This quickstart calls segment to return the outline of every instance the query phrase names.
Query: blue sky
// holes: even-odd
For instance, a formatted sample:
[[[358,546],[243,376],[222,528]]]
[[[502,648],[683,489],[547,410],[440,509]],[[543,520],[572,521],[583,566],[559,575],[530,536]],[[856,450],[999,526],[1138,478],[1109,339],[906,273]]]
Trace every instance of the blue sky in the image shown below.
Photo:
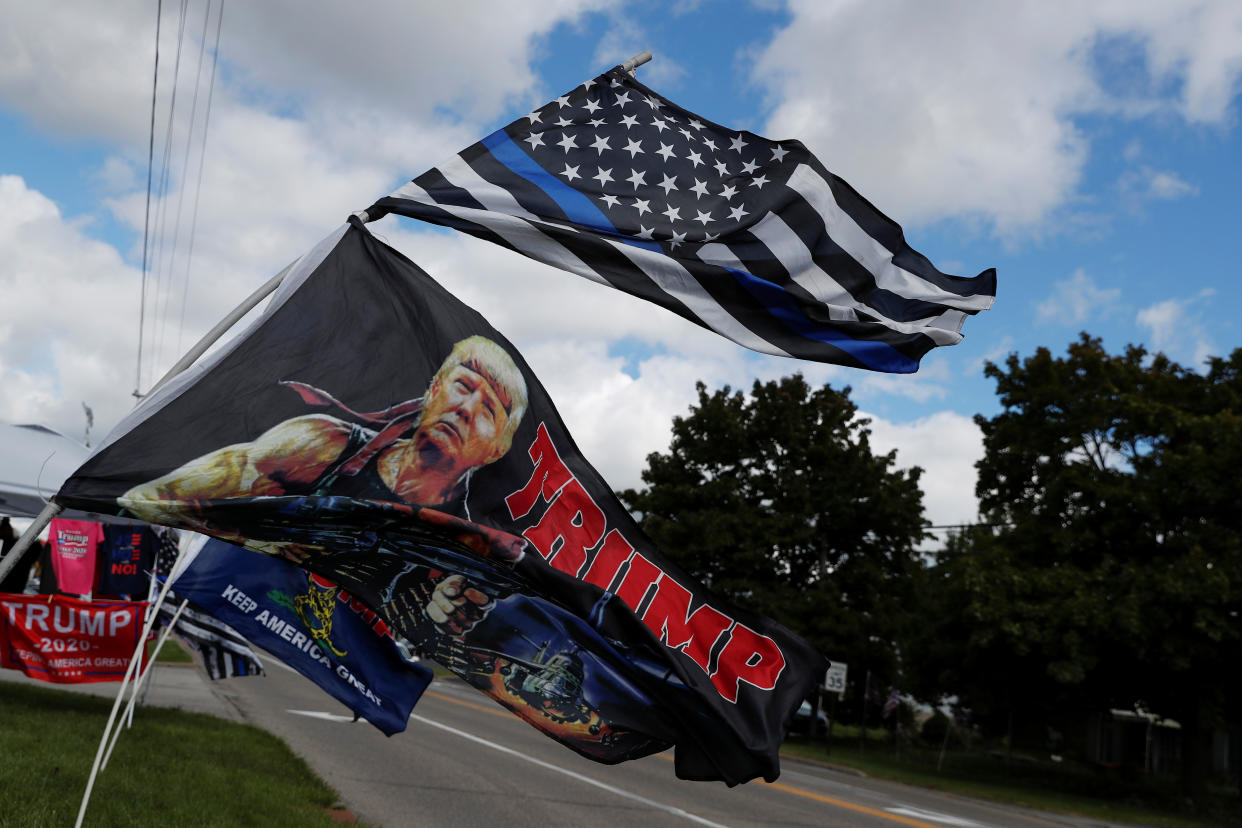
[[[1084,329],[1115,351],[1140,342],[1191,367],[1238,347],[1239,268],[1231,251],[1242,209],[1242,133],[1238,121],[1242,71],[1242,6],[1234,2],[940,2],[596,2],[589,0],[479,5],[373,3],[364,16],[327,2],[226,5],[200,191],[197,176],[218,0],[190,0],[185,25],[166,201],[157,203],[159,267],[149,279],[142,366],[138,367],[138,318],[156,2],[62,3],[46,8],[0,0],[6,25],[0,45],[0,421],[45,423],[80,439],[85,401],[96,413],[96,437],[132,407],[135,383],[144,389],[225,312],[344,218],[477,138],[645,48],[656,58],[638,71],[641,80],[706,118],[776,138],[797,138],[905,228],[910,242],[945,270],[967,275],[998,268],[996,307],[967,321],[963,343],[931,353],[915,377],[886,376],[753,355],[660,310],[481,243],[391,217],[372,227],[482,312],[519,346],[548,388],[585,453],[617,488],[636,484],[646,453],[666,447],[669,422],[694,400],[694,381],[738,387],[801,370],[813,381],[852,386],[855,403],[872,419],[876,445],[925,468],[925,505],[934,523],[973,519],[973,464],[982,450],[971,416],[998,410],[981,364],[1044,346],[1059,354]],[[163,157],[179,25],[177,4],[164,4],[156,159]],[[208,52],[198,70],[205,21]]]

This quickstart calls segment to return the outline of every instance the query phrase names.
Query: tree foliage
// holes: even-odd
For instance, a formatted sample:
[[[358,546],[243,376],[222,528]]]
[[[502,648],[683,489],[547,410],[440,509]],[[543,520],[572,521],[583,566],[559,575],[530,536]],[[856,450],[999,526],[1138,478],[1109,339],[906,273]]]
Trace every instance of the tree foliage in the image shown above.
[[[727,387],[710,394],[700,382],[697,401],[688,416],[675,418],[669,452],[648,455],[643,489],[619,494],[639,516],[644,530],[672,557],[719,593],[740,605],[774,618],[805,636],[829,657],[849,657],[853,681],[869,666],[892,679],[894,671],[894,642],[900,638],[920,563],[914,547],[925,536],[918,469],[896,470],[894,453],[876,455],[871,448],[866,420],[860,419],[847,389],[811,388],[800,375],[754,385],[748,396]]]
[[[1002,366],[988,364],[986,374],[995,380],[1003,411],[992,418],[975,417],[985,437],[977,491],[984,522],[997,528],[975,530],[955,540],[940,572],[952,611],[938,631],[960,640],[959,662],[987,659],[1005,671],[955,679],[983,707],[1024,702],[1038,708],[1035,699],[1098,709],[1145,704],[1150,710],[1183,722],[1187,773],[1196,773],[1199,726],[1229,712],[1224,700],[1238,691],[1236,665],[1242,657],[1242,512],[1237,507],[1237,471],[1242,464],[1242,349],[1227,359],[1211,359],[1202,375],[1132,345],[1121,355],[1108,355],[1100,341],[1084,334],[1061,359],[1042,348],[1024,361],[1012,354]],[[942,677],[955,681],[951,667]]]

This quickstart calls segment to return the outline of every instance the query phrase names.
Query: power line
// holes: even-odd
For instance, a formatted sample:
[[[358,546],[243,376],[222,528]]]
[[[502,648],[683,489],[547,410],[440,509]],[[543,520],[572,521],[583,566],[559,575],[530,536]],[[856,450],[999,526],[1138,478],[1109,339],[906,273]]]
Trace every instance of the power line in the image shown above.
[[[157,318],[153,320],[153,327],[158,326],[159,320],[158,314],[161,302],[161,292],[166,296],[167,287],[165,277],[168,271],[164,268],[164,257],[165,217],[167,213],[167,196],[171,165],[171,154],[175,122],[176,104],[179,81],[179,72],[184,36],[188,0],[182,0],[179,20],[178,35],[168,119],[166,123],[161,176],[158,190],[160,199],[156,223],[157,252],[153,303]],[[153,333],[160,332],[155,342],[156,358],[162,343],[162,328],[157,328]],[[150,368],[154,377],[155,359],[151,359]]]
[[[177,282],[176,273],[176,255],[178,250],[189,168],[190,151],[193,143],[194,127],[197,117],[197,108],[207,33],[210,14],[211,0],[207,0],[204,7],[204,17],[201,29],[200,47],[193,87],[193,95],[177,192],[177,205],[171,251],[169,257],[168,287],[165,292],[163,311],[160,316],[160,331],[159,342],[163,343],[167,326],[172,297],[176,291]],[[183,283],[181,294],[185,296],[185,288]]]
[[[219,1],[212,66],[203,127],[203,136],[201,145],[194,205],[192,212],[191,230],[186,259],[186,265],[180,309],[178,330],[177,351],[181,351],[181,336],[184,329],[184,319],[196,233],[197,217],[201,192],[210,119],[219,52],[224,0]]]
[[[158,82],[160,27],[162,15],[162,0],[157,0],[157,23],[155,41],[155,54],[149,139],[148,172],[145,215],[144,220],[143,253],[141,281],[139,338],[137,353],[136,378],[133,396],[140,397],[142,352],[143,346],[143,330],[145,323],[146,292],[148,260],[151,192],[152,184],[153,153]]]

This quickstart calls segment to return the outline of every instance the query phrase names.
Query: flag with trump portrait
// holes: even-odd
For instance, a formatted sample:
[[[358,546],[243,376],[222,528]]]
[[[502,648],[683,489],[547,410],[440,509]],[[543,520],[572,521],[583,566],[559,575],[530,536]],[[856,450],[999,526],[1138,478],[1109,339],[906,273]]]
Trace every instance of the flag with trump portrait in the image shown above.
[[[494,132],[380,200],[367,211],[371,219],[392,212],[455,228],[655,303],[747,347],[762,352],[894,373],[912,373],[931,348],[958,343],[965,318],[991,306],[997,285],[993,269],[968,279],[946,274],[909,246],[899,225],[878,210],[795,140],[777,141],[715,124],[679,107],[617,67]]]
[[[146,398],[56,494],[57,503],[197,531],[291,562],[337,586],[378,616],[404,648],[439,663],[547,736],[589,758],[610,764],[674,747],[676,772],[685,779],[721,779],[731,784],[779,774],[777,751],[791,715],[824,669],[824,661],[807,643],[780,625],[719,601],[656,549],[577,448],[543,388],[518,352],[482,318],[354,219],[296,262],[262,315],[235,339]]]

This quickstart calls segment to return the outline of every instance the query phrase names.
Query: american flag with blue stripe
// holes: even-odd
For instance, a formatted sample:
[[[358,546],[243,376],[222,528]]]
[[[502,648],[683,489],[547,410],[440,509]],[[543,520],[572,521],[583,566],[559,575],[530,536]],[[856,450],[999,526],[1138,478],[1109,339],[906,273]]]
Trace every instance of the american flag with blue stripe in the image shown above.
[[[390,211],[461,230],[655,303],[755,351],[888,372],[911,373],[933,346],[957,344],[965,317],[990,307],[996,294],[994,269],[970,279],[944,274],[906,243],[902,229],[829,171],[798,141],[775,141],[708,122],[669,102],[618,66],[492,134],[385,197],[366,212],[372,220]]]

